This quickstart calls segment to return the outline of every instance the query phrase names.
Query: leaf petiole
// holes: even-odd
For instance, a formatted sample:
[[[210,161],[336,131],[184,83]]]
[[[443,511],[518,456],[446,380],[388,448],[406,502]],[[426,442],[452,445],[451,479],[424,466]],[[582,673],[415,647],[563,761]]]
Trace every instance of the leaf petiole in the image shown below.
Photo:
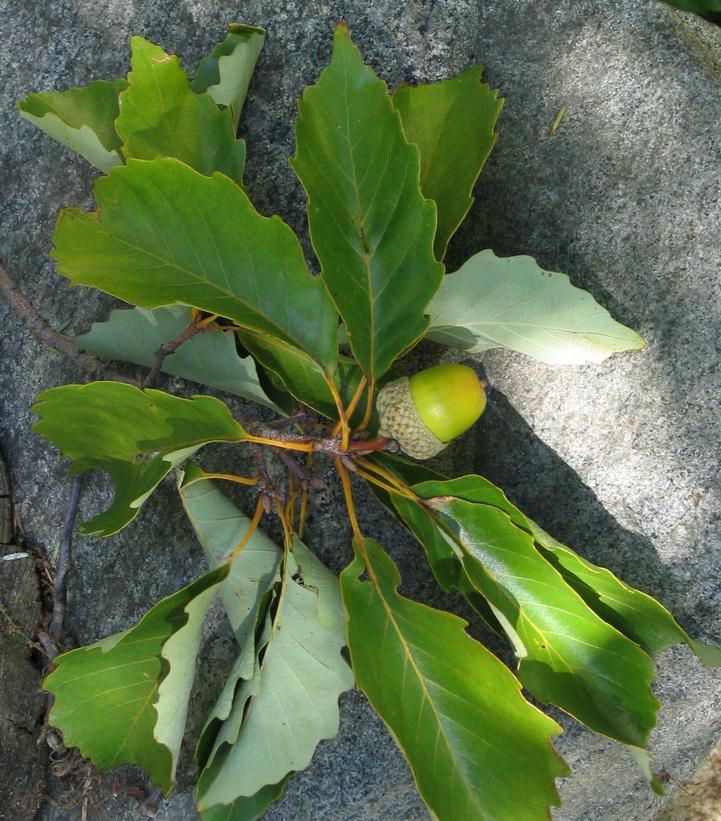
[[[258,498],[255,511],[249,527],[243,538],[227,559],[227,564],[231,566],[248,542],[257,528],[264,512],[264,498],[262,494]],[[206,475],[201,478],[208,478]]]
[[[358,522],[352,495],[352,491],[348,471],[341,460],[337,455],[334,459],[335,466],[341,480],[347,509],[354,537],[361,544],[363,544],[363,537]]]
[[[357,432],[365,430],[370,422],[372,415],[374,404],[374,392],[375,384],[372,380],[369,384],[368,389],[366,407],[364,417],[360,425],[356,430]]]
[[[265,445],[272,447],[311,453],[314,449],[313,442],[309,441],[293,441],[269,438],[251,435],[250,434],[244,437],[242,441]]]
[[[347,414],[336,386],[332,379],[328,375],[324,373],[324,378],[335,403],[339,418],[339,422],[341,433],[341,450],[347,451],[350,437],[350,431]]]
[[[422,501],[409,487],[387,470],[362,457],[356,457],[354,462],[363,470],[359,470],[360,475],[370,472],[381,478],[396,490],[393,492],[399,493],[415,501]]]
[[[367,378],[364,374],[360,380],[355,392],[349,404],[346,409],[346,416],[349,421],[351,418],[360,400],[368,382]],[[333,428],[332,435],[336,436],[340,432],[341,426],[340,422]]]
[[[259,480],[259,476],[251,477],[244,477],[233,474],[229,474],[220,472],[222,473],[212,473],[204,474],[196,478],[191,480],[183,485],[184,488],[189,487],[198,482],[208,479],[215,479],[227,481],[244,485],[251,486],[257,484]]]

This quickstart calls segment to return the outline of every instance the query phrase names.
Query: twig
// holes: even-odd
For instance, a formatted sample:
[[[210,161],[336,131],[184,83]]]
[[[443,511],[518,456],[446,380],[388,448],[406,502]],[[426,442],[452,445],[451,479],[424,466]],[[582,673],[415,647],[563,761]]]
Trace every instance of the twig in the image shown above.
[[[334,455],[338,455],[344,453],[370,453],[376,451],[394,450],[396,446],[394,440],[384,437],[378,436],[371,439],[358,438],[350,441],[347,450],[343,449],[341,441],[338,437],[332,437],[320,439],[313,439],[313,449],[316,451],[329,453]]]
[[[266,423],[267,427],[270,428],[279,430],[291,427],[297,423],[303,422],[308,419],[308,413],[306,409],[301,408],[291,416],[286,417]]]
[[[209,326],[202,326],[194,320],[184,331],[174,338],[162,344],[155,353],[152,367],[145,378],[142,383],[142,387],[148,387],[153,385],[161,371],[163,363],[166,357],[173,353],[184,343],[198,333],[201,333],[207,330]]]
[[[323,490],[327,487],[324,481],[316,476],[297,461],[293,456],[283,449],[278,448],[274,448],[273,451],[278,458],[282,461],[291,474],[295,476],[303,486],[317,490]]]
[[[74,527],[82,491],[83,477],[79,475],[73,479],[65,521],[60,541],[54,586],[53,613],[52,619],[49,629],[50,636],[57,641],[61,636],[64,624],[66,601],[66,590],[67,578],[71,563],[71,552]]]
[[[101,376],[115,380],[137,384],[136,380],[107,369],[101,361],[94,357],[80,351],[72,339],[53,330],[47,322],[23,294],[19,291],[0,261],[0,290],[6,297],[15,311],[23,320],[27,328],[39,341],[50,346],[68,358],[81,370],[94,378]]]
[[[256,462],[259,477],[260,497],[264,509],[266,513],[270,513],[273,504],[273,500],[283,498],[273,483],[270,476],[266,460],[266,450],[258,445],[254,443],[251,447],[252,454]]]

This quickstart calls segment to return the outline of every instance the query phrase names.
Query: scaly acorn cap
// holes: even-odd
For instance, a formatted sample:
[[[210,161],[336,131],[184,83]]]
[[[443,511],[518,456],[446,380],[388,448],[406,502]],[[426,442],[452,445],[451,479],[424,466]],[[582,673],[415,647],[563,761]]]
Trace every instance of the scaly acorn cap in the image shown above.
[[[485,408],[486,400],[482,383],[471,368],[458,364],[444,364],[429,368],[410,377],[402,377],[387,384],[378,392],[377,405],[380,421],[379,434],[396,440],[404,453],[416,459],[428,459],[440,452],[448,443],[469,428],[480,416]]]

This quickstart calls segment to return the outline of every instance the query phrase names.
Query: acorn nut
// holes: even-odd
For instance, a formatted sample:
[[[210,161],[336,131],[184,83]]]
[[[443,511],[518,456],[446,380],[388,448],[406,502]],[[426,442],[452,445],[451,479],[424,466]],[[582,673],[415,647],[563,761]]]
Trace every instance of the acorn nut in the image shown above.
[[[378,393],[377,405],[380,421],[379,435],[395,439],[404,453],[413,458],[423,460],[436,455],[453,439],[465,432],[480,416],[485,408],[486,400],[482,382],[471,368],[460,364],[440,364],[408,377],[404,376],[385,385]]]

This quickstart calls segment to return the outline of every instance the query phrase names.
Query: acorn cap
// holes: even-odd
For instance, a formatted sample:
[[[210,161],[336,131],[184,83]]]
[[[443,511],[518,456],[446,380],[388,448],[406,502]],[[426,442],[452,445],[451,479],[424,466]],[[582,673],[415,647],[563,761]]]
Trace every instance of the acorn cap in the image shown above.
[[[413,458],[422,460],[430,458],[442,450],[445,446],[426,425],[417,410],[412,397],[408,377],[404,376],[386,384],[379,392],[376,401],[380,422],[379,435],[395,439],[404,453]]]
[[[440,452],[448,442],[468,429],[478,418],[484,410],[486,402],[482,384],[472,369],[460,364],[448,364],[431,367],[410,377],[402,377],[387,384],[380,391],[377,398],[377,405],[380,421],[379,434],[396,440],[405,454],[417,459],[428,459]]]

